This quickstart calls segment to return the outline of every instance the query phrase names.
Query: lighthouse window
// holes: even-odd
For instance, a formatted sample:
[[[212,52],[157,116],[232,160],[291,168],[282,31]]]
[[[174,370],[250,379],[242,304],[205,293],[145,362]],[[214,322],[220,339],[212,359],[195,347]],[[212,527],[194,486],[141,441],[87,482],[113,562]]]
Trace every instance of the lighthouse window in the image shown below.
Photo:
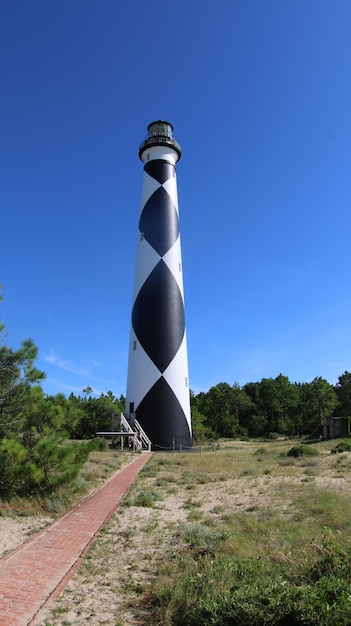
[[[165,122],[159,121],[161,122],[154,123],[149,126],[149,137],[161,135],[162,136],[167,136],[171,138],[172,136],[172,129],[171,125]]]
[[[137,348],[137,341],[135,340],[133,340],[133,350],[136,350]]]
[[[188,387],[188,379],[189,378],[185,377],[185,386]]]
[[[141,232],[140,235],[140,241],[143,241],[144,239],[144,232]]]
[[[179,271],[181,271],[181,263],[179,263]]]

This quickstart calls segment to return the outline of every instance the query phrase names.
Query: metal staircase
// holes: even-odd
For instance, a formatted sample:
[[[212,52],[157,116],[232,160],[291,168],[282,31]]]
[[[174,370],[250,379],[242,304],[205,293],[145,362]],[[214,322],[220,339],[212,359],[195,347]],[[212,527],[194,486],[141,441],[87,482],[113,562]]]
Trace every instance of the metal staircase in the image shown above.
[[[141,450],[150,451],[151,451],[151,441],[148,437],[138,421],[135,419],[133,424],[138,434],[138,440],[140,441],[141,445]]]
[[[130,420],[126,420],[128,419],[121,412],[120,417],[121,430],[125,430],[129,435],[135,439],[135,445],[139,451],[151,451],[151,442],[143,429],[140,424],[133,415]]]
[[[100,431],[95,434],[99,437],[112,437],[112,445],[114,445],[115,437],[121,437],[121,447],[122,453],[126,445],[129,449],[132,445],[134,452],[150,452],[151,448],[151,441],[133,414],[131,414],[129,421],[124,414],[120,412],[119,417],[119,430],[115,429],[115,414],[112,415],[112,426],[111,430]]]
[[[133,450],[141,452],[146,451],[151,451],[151,442],[134,415],[132,415],[129,421],[122,412],[119,415],[119,430],[115,430],[115,414],[112,415],[112,427],[111,431],[102,431],[96,432],[97,436],[112,437],[112,445],[114,445],[115,437],[120,437],[121,449],[123,451],[125,447],[133,447]]]

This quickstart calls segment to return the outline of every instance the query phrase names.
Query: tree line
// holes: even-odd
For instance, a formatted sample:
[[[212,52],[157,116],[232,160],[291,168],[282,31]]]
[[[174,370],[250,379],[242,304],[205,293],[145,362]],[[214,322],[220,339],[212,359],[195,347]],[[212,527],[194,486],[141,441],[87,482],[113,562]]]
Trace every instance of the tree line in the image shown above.
[[[92,396],[92,388],[86,387],[80,395],[71,394],[67,397],[63,394],[45,395],[40,385],[46,374],[35,367],[38,350],[32,339],[25,339],[17,351],[7,345],[4,326],[0,323],[0,497],[10,493],[44,493],[69,480],[77,473],[92,446],[101,446],[103,442],[95,439],[97,431],[111,430],[111,416],[124,411],[125,401],[124,396],[117,397],[110,391],[97,398]],[[296,435],[319,435],[324,419],[334,415],[351,417],[351,374],[345,370],[334,386],[319,376],[309,383],[293,383],[285,376],[281,374],[275,378],[264,378],[259,382],[249,382],[242,387],[238,384],[219,383],[205,392],[191,393],[191,405],[194,442],[223,437],[260,437],[275,433],[289,436]],[[81,445],[81,440],[90,441],[89,445]]]
[[[250,382],[241,387],[237,382],[232,385],[222,382],[205,391],[191,397],[193,428],[195,438],[214,437],[260,437],[275,433],[287,436],[306,435],[319,436],[324,420],[333,416],[351,417],[351,373],[345,371],[334,386],[321,377],[314,378],[312,382],[292,383],[287,376],[280,374],[275,378],[264,378],[258,382]]]

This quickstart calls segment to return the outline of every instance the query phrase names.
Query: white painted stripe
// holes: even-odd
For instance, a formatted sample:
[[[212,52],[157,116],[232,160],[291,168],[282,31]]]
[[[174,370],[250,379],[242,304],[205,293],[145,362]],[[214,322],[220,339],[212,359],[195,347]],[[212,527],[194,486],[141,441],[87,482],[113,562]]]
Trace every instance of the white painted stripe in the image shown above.
[[[181,293],[184,304],[183,274],[182,272],[181,257],[181,250],[180,237],[179,235],[175,243],[162,258],[172,273],[177,283]]]
[[[191,434],[191,422],[190,405],[189,384],[188,370],[187,347],[186,334],[185,332],[182,343],[176,355],[168,367],[163,374],[165,379],[172,389],[181,405],[187,420]],[[186,384],[186,380],[187,378],[187,386]]]
[[[162,185],[167,192],[171,198],[174,205],[177,211],[177,212],[179,216],[177,190],[176,177],[171,176],[163,185]]]
[[[133,305],[142,286],[147,278],[161,258],[159,254],[154,249],[145,239],[141,240],[139,235],[139,240],[137,244],[135,274],[133,296]]]
[[[132,327],[130,338],[130,343],[127,386],[126,398],[128,403],[126,407],[126,412],[129,413],[129,403],[134,402],[135,410],[148,392],[160,377],[160,372],[148,356],[139,342]],[[133,349],[133,342],[136,341],[136,350]]]
[[[157,189],[161,187],[160,183],[146,172],[144,171],[141,202],[140,209],[140,216],[142,212],[145,205],[150,197]]]
[[[142,160],[145,164],[148,161],[160,159],[167,160],[171,163],[174,164],[178,161],[178,156],[177,152],[167,145],[161,146],[154,146],[147,149],[143,152],[142,156]]]

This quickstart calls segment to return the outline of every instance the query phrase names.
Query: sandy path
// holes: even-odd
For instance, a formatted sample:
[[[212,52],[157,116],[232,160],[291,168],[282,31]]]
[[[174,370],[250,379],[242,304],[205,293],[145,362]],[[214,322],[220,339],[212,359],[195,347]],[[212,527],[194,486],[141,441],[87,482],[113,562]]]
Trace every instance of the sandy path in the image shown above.
[[[0,557],[15,549],[26,541],[34,534],[52,522],[54,518],[47,516],[34,516],[29,518],[17,517],[0,517]]]

